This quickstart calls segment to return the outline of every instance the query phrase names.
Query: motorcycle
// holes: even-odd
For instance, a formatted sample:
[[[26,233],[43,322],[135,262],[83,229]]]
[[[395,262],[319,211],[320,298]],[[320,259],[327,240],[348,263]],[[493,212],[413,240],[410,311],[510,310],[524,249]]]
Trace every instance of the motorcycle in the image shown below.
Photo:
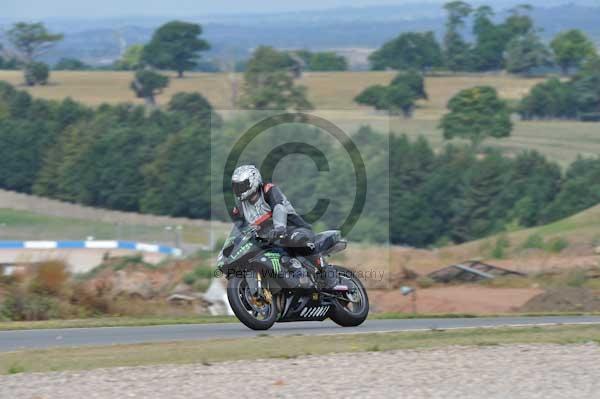
[[[268,229],[271,214],[267,214],[252,225],[242,228],[234,228],[225,243],[217,259],[217,267],[227,279],[227,294],[229,303],[236,317],[249,328],[255,330],[267,330],[277,322],[310,321],[322,321],[329,318],[337,324],[346,327],[357,326],[363,323],[369,313],[369,303],[367,293],[363,285],[356,275],[346,268],[326,264],[327,257],[346,248],[347,242],[342,239],[340,231],[332,230],[320,233],[315,236],[314,247],[309,253],[304,249],[282,247],[265,238],[262,232]],[[331,288],[326,288],[323,282],[325,272],[334,274],[338,284]]]

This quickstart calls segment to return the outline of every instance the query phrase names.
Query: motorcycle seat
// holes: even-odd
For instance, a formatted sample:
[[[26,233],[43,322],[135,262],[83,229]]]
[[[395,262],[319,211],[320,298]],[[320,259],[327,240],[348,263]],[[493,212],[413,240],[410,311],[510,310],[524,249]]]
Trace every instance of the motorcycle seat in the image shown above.
[[[326,253],[335,247],[339,243],[343,241],[340,230],[329,230],[316,234],[314,240],[315,248],[315,252],[322,254]]]

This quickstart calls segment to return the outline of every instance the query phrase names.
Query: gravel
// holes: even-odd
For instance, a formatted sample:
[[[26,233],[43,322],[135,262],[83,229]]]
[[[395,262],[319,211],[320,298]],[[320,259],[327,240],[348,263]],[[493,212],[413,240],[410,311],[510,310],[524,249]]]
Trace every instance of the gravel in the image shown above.
[[[313,398],[317,395],[335,396],[356,395],[367,398],[395,397],[425,398],[597,398],[600,394],[600,348],[595,342],[583,345],[513,345],[470,347],[449,347],[440,349],[412,350],[309,356],[297,358],[231,362],[214,364],[170,365],[43,373],[29,373],[0,376],[0,398],[40,399],[121,398],[227,398],[240,397]]]

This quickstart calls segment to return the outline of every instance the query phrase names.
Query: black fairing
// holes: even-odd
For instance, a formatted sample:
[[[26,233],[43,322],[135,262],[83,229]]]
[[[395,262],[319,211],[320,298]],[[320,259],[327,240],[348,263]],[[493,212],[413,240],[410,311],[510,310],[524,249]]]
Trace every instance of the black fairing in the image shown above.
[[[302,286],[295,274],[289,271],[290,260],[295,254],[269,245],[256,234],[256,230],[248,229],[242,230],[234,229],[219,255],[217,265],[219,270],[228,278],[236,274],[260,271],[262,276],[269,280],[269,287],[274,295],[283,294],[280,305],[279,322],[304,321],[321,321],[327,318],[334,309],[334,301],[331,297],[319,292],[314,285]],[[330,231],[316,235],[316,242],[317,249],[326,253],[336,247],[340,242],[344,243],[338,231]],[[316,269],[305,258],[297,257],[304,267],[314,273]]]

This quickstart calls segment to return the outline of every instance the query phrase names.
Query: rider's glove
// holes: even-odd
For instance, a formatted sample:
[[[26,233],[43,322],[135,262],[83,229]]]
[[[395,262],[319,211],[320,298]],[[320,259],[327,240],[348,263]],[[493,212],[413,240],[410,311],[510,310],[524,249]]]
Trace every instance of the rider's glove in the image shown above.
[[[269,238],[271,242],[273,242],[284,237],[286,231],[285,227],[281,226],[276,226],[271,230]]]

